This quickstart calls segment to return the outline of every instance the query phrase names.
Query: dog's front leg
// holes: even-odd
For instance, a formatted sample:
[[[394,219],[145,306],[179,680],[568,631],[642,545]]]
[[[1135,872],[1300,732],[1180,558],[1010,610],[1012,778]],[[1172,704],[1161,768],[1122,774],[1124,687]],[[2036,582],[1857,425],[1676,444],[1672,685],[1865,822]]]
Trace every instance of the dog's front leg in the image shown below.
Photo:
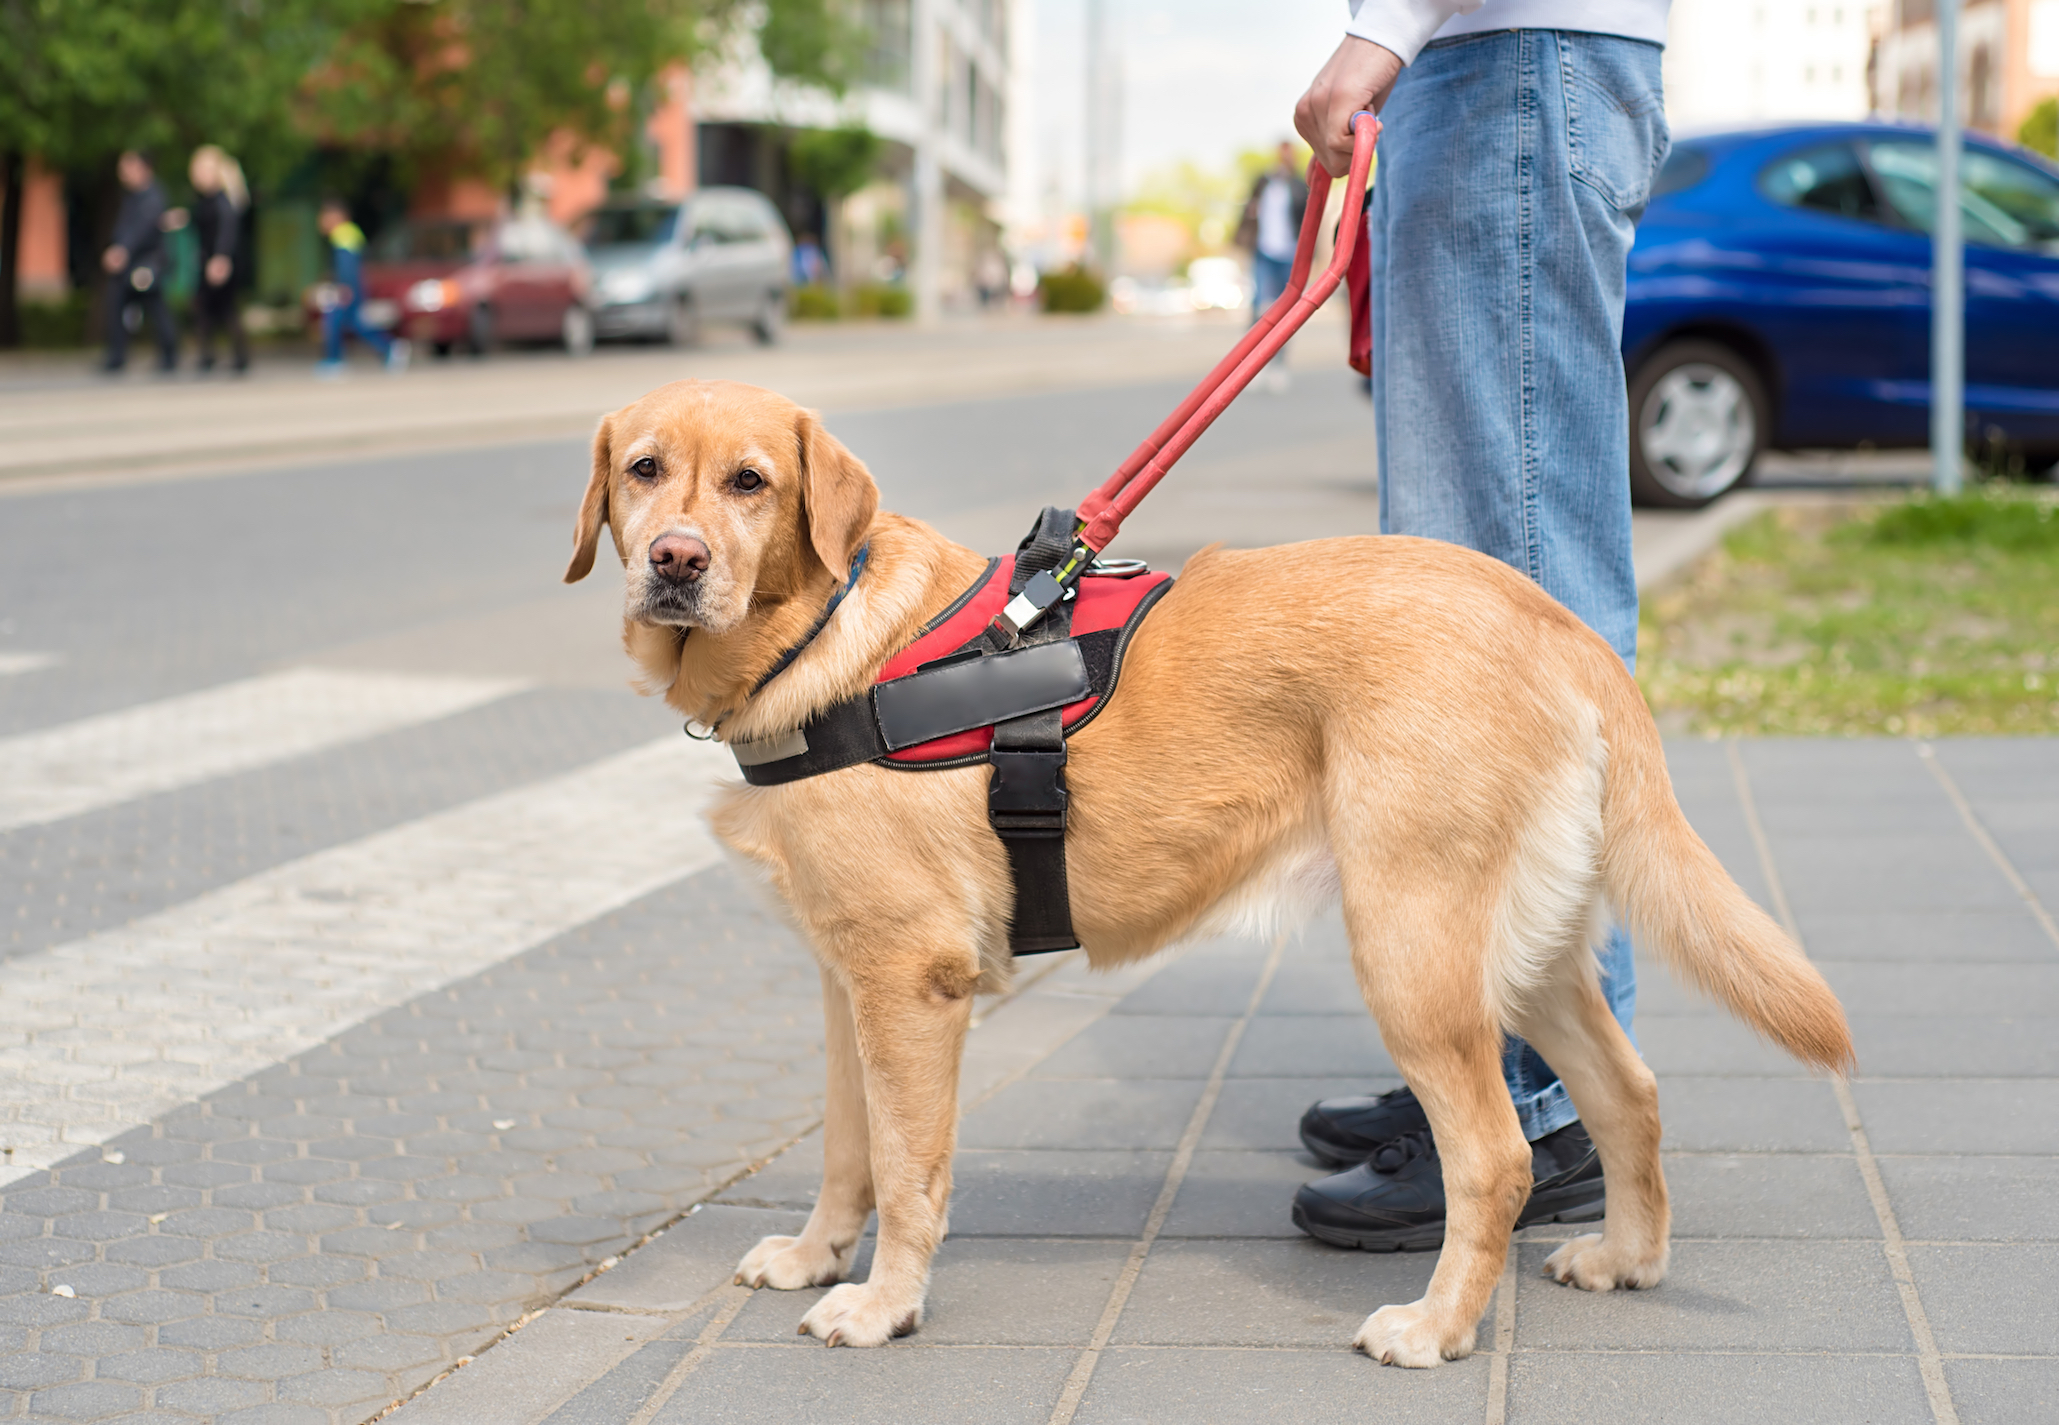
[[[914,1330],[920,1323],[932,1256],[942,1239],[951,1187],[951,1158],[955,1142],[959,1066],[978,966],[966,952],[910,946],[875,959],[847,960],[870,1134],[871,1175],[879,1219],[877,1244],[868,1281],[837,1286],[808,1312],[799,1328],[833,1345],[874,1346]]]
[[[840,1282],[847,1276],[874,1202],[863,1066],[859,1056],[850,995],[838,975],[825,966],[821,972],[826,1042],[826,1084],[823,1185],[808,1222],[799,1236],[766,1236],[743,1259],[736,1272],[737,1283],[755,1288],[797,1289]]]

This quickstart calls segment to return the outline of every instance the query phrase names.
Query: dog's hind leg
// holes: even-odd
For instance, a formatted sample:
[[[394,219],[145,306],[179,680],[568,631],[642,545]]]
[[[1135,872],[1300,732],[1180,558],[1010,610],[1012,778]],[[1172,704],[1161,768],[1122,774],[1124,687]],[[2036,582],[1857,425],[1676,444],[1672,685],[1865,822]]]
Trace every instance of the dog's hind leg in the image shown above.
[[[1503,1268],[1511,1231],[1531,1188],[1531,1157],[1501,1073],[1501,1034],[1482,993],[1483,951],[1491,931],[1486,898],[1462,881],[1423,891],[1424,878],[1410,878],[1398,867],[1354,868],[1340,856],[1345,869],[1345,910],[1358,977],[1391,1055],[1428,1114],[1440,1160],[1448,1211],[1443,1248],[1425,1296],[1412,1304],[1383,1306],[1365,1321],[1353,1343],[1377,1361],[1424,1368],[1471,1353],[1478,1324]]]
[[[734,1279],[744,1286],[795,1289],[841,1282],[848,1274],[874,1203],[864,1078],[850,996],[837,974],[825,966],[821,971],[826,1043],[826,1094],[823,1149],[825,1162],[822,1189],[806,1226],[800,1236],[767,1236],[742,1259]]]
[[[920,932],[903,932],[891,953],[837,955],[847,974],[863,1070],[873,1192],[879,1219],[877,1244],[868,1281],[837,1286],[805,1315],[800,1329],[834,1345],[872,1346],[911,1332],[920,1324],[931,1260],[945,1230],[957,1120],[957,1080],[979,969],[976,956],[934,943],[924,947]]]
[[[1557,1249],[1546,1262],[1546,1273],[1560,1281],[1593,1290],[1657,1285],[1668,1263],[1669,1205],[1659,1154],[1660,1133],[1656,1081],[1609,1010],[1596,978],[1593,956],[1584,942],[1563,954],[1517,1012],[1514,1028],[1544,1056],[1565,1084],[1602,1159],[1607,1198],[1604,1233],[1583,1236]]]

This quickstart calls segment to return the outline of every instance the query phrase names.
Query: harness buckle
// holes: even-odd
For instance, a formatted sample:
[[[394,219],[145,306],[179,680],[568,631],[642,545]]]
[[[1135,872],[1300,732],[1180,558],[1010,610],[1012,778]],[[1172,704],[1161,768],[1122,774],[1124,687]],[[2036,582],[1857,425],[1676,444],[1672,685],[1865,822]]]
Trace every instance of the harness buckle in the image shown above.
[[[1029,628],[1065,596],[1066,590],[1048,569],[1034,575],[1019,594],[1015,595],[996,617],[995,623],[1013,644]]]
[[[1062,771],[1068,758],[1062,745],[1056,750],[1043,751],[995,749],[990,755],[993,770],[989,787],[989,820],[995,831],[1005,836],[1064,836],[1068,798]]]

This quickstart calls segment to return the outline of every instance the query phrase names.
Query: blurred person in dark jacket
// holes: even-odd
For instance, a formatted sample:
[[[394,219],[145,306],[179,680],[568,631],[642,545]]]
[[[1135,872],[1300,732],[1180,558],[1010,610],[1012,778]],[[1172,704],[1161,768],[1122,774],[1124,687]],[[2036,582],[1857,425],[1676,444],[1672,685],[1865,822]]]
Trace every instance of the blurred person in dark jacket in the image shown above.
[[[249,363],[247,339],[240,313],[239,294],[246,285],[249,266],[243,247],[242,219],[250,201],[240,165],[220,147],[208,143],[195,150],[189,163],[189,177],[196,195],[192,210],[192,221],[199,246],[201,269],[195,303],[200,371],[211,371],[215,363],[215,341],[218,330],[227,329],[235,372],[245,372]]]
[[[107,349],[103,369],[113,373],[125,367],[129,335],[127,312],[133,304],[141,307],[149,319],[159,348],[159,370],[171,372],[177,365],[176,335],[161,289],[165,257],[162,225],[166,215],[166,200],[148,155],[138,150],[126,150],[118,158],[117,173],[124,192],[109,245],[103,253],[102,264],[109,278],[106,293]]]
[[[1236,234],[1235,244],[1251,252],[1254,298],[1252,321],[1256,321],[1281,295],[1289,279],[1309,195],[1307,184],[1295,162],[1294,145],[1284,140],[1278,146],[1276,162],[1258,177],[1248,198]],[[1285,346],[1267,368],[1266,383],[1270,389],[1283,390],[1287,383]]]

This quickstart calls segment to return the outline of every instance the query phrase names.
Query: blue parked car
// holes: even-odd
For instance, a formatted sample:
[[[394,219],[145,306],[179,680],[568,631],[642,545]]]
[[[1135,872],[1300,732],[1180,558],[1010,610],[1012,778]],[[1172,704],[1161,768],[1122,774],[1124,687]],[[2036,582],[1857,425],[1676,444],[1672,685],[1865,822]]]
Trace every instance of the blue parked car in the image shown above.
[[[1698,508],[1747,479],[1762,448],[1922,446],[1928,444],[1931,252],[1928,233],[1936,207],[1936,158],[1929,129],[1869,123],[1811,125],[1693,137],[1678,142],[1656,183],[1630,258],[1623,349],[1629,382],[1632,492],[1649,505]],[[1970,436],[2011,449],[2035,472],[2059,463],[2059,171],[2038,156],[1969,134],[1962,161],[1966,288],[1966,400]]]

